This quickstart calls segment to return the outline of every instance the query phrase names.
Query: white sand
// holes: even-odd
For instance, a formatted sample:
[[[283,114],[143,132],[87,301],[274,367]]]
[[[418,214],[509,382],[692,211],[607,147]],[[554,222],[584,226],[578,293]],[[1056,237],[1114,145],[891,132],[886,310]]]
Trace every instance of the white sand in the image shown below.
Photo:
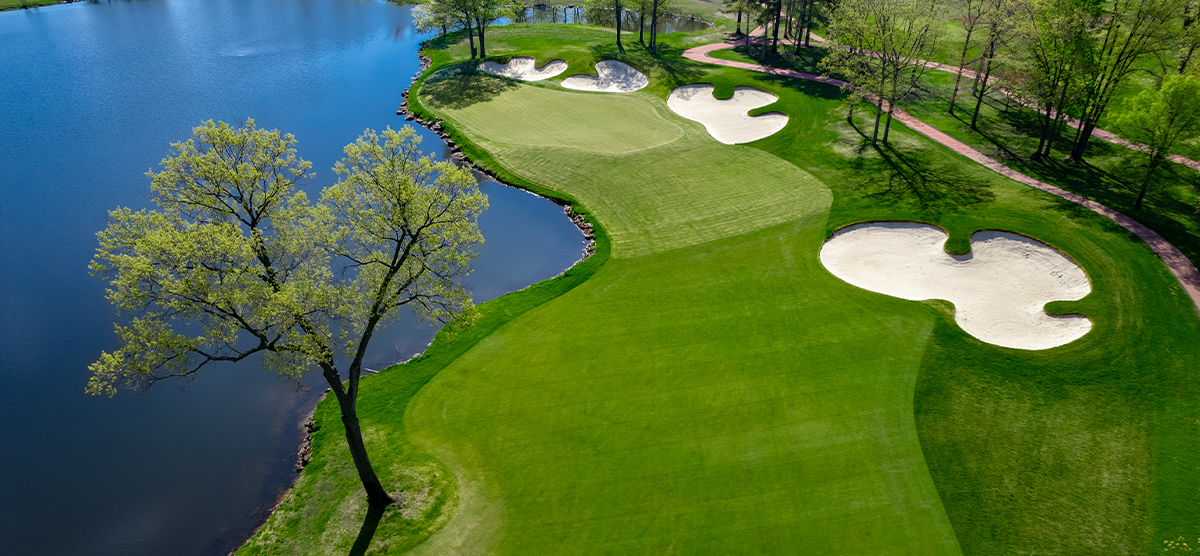
[[[560,59],[553,60],[541,68],[536,68],[534,58],[528,57],[515,57],[505,64],[500,64],[490,61],[480,64],[479,70],[492,74],[527,81],[535,81],[547,79],[558,75],[566,71],[568,64]]]
[[[725,144],[747,143],[770,136],[784,128],[788,121],[788,116],[778,112],[749,116],[748,111],[769,105],[778,100],[777,96],[755,88],[742,86],[736,87],[731,99],[719,100],[713,96],[714,86],[705,84],[695,84],[680,87],[672,91],[667,100],[668,107],[680,116],[702,123],[713,138]]]
[[[562,86],[569,89],[602,92],[629,93],[643,88],[648,85],[648,78],[638,70],[622,62],[611,60],[607,60],[596,63],[598,78],[586,75],[572,75],[562,81]]]
[[[993,231],[976,232],[971,239],[972,252],[964,256],[952,256],[943,251],[947,235],[937,227],[916,223],[867,223],[849,227],[838,232],[822,247],[820,258],[825,267],[836,276],[855,286],[908,300],[946,299],[955,305],[957,321],[964,331],[986,342],[1006,347],[1031,350],[1046,349],[1066,344],[1081,337],[1091,329],[1092,322],[1084,316],[1052,316],[1045,313],[1044,305],[1053,300],[1080,300],[1091,291],[1090,282],[1081,268],[1063,254],[1043,243],[1015,234]]]

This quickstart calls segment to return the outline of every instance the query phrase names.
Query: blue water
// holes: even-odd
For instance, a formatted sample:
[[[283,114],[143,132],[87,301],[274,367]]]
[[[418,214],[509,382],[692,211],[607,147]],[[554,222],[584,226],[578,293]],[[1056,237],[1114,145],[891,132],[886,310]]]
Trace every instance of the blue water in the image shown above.
[[[104,284],[86,271],[107,211],[118,206],[145,207],[146,172],[168,154],[168,142],[187,139],[193,126],[208,118],[237,123],[253,116],[260,127],[281,129],[296,135],[300,156],[312,161],[317,174],[307,187],[315,191],[336,180],[330,168],[363,129],[403,125],[394,112],[418,63],[409,7],[369,0],[135,0],[67,5],[0,13],[0,332],[0,550],[2,555],[224,555],[246,537],[290,484],[300,422],[325,386],[316,374],[292,382],[260,369],[255,362],[213,367],[196,381],[162,385],[144,396],[123,392],[111,399],[85,396],[86,366],[116,344],[111,325],[116,315],[104,299]],[[551,202],[494,184],[483,185],[492,207],[480,220],[486,241],[469,283],[480,301],[559,273],[581,256],[583,237]],[[401,321],[375,340],[369,366],[378,368],[422,350],[434,333],[429,326]],[[444,157],[445,149],[436,136],[421,129],[428,152]]]

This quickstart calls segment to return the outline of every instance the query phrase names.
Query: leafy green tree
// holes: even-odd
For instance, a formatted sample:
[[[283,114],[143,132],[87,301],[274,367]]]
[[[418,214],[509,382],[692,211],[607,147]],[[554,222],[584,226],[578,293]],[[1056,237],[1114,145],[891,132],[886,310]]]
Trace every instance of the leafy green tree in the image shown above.
[[[957,11],[954,20],[962,25],[965,32],[965,36],[956,74],[956,78],[948,112],[953,115],[959,90],[964,69],[967,64],[967,56],[970,49],[972,37],[983,21],[988,3],[984,0],[960,0],[956,6]]]
[[[983,101],[992,83],[991,77],[1003,68],[1003,53],[1009,42],[1014,29],[1014,16],[1015,4],[1014,0],[986,0],[987,5],[984,9],[983,22],[987,29],[987,38],[981,55],[978,62],[972,93],[976,99],[970,126],[972,130],[977,130],[977,124]]]
[[[829,54],[819,62],[823,72],[837,77],[851,84],[853,90],[862,94],[861,98],[872,97],[876,104],[876,115],[872,143],[877,144],[879,126],[883,111],[882,107],[883,101],[882,86],[885,70],[883,58],[873,54],[882,46],[882,39],[871,22],[868,7],[869,0],[844,0],[837,5],[832,15],[828,29],[828,37],[833,44]],[[860,98],[856,96],[850,107],[851,115]]]
[[[312,165],[296,157],[293,136],[256,128],[251,119],[242,129],[210,121],[194,129],[194,139],[173,145],[174,152],[151,177],[152,211],[111,210],[109,226],[98,234],[100,246],[89,268],[109,282],[108,298],[129,320],[115,326],[121,347],[93,362],[87,392],[112,396],[118,387],[145,389],[164,379],[193,376],[211,363],[236,362],[259,353],[267,367],[293,377],[314,366],[320,369],[339,405],[352,458],[372,508],[393,503],[374,472],[362,438],[356,406],[363,361],[374,332],[408,306],[420,316],[456,326],[467,326],[475,316],[469,293],[454,281],[468,272],[474,246],[482,241],[476,219],[488,204],[469,171],[419,155],[419,136],[410,128],[365,133],[349,146],[335,169],[340,178],[314,205],[297,187]]]
[[[1095,47],[1090,52],[1090,62],[1085,66],[1087,70],[1082,76],[1086,95],[1081,117],[1080,133],[1071,154],[1072,160],[1081,160],[1092,133],[1110,102],[1122,89],[1130,75],[1137,71],[1139,61],[1177,47],[1181,20],[1181,2],[1177,0],[1110,0],[1100,4],[1103,9],[1094,41]]]
[[[1196,109],[1200,104],[1200,78],[1189,75],[1172,75],[1166,77],[1158,90],[1144,90],[1128,102],[1122,111],[1116,114],[1113,119],[1116,126],[1131,139],[1143,145],[1141,151],[1145,156],[1145,172],[1135,204],[1135,209],[1140,209],[1155,172],[1166,160],[1172,149],[1180,143],[1200,136],[1200,113]]]
[[[879,124],[884,102],[888,103],[883,142],[887,143],[890,125],[896,104],[914,90],[928,67],[923,61],[934,57],[939,45],[942,17],[940,6],[936,0],[842,0],[830,25],[830,37],[839,45],[826,59],[826,70],[849,77],[852,83],[874,94],[878,103],[876,122],[872,138],[873,145],[877,142]]]
[[[1190,62],[1197,48],[1200,44],[1200,25],[1196,24],[1200,16],[1200,0],[1185,0],[1182,4],[1183,14],[1180,53],[1178,72],[1182,74],[1186,72]]]
[[[454,22],[443,14],[435,10],[433,6],[429,4],[421,4],[414,7],[412,11],[414,22],[414,26],[418,33],[425,33],[433,31],[439,31],[439,37],[444,37],[452,26]]]
[[[1094,27],[1099,15],[1099,6],[1094,0],[1028,0],[1019,4],[1016,11],[1016,33],[1019,46],[1017,69],[1023,76],[1019,93],[1043,111],[1039,144],[1033,156],[1035,161],[1049,153],[1050,128],[1056,111],[1062,115],[1069,99],[1069,94],[1078,81],[1072,79],[1086,63],[1083,55],[1090,47],[1091,38],[1089,32]]]
[[[486,44],[485,40],[487,27],[496,21],[503,17],[515,18],[524,11],[524,5],[514,0],[471,0],[470,4],[472,13],[471,17],[475,26],[479,41],[479,58],[486,58]]]

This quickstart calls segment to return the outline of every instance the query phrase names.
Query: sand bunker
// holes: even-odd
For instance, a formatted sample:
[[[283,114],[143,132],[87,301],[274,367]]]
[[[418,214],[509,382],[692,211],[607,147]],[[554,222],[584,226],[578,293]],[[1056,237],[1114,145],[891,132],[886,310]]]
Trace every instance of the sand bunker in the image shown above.
[[[937,227],[916,223],[868,223],[848,227],[836,233],[822,248],[820,258],[825,267],[836,276],[858,287],[909,300],[946,299],[955,305],[957,322],[966,332],[986,342],[1006,347],[1031,350],[1044,349],[1063,345],[1081,337],[1091,329],[1092,322],[1082,315],[1052,316],[1045,313],[1044,305],[1053,300],[1080,300],[1091,291],[1089,280],[1081,268],[1063,254],[1045,244],[1016,234],[994,231],[976,232],[971,239],[972,253],[962,256],[948,255],[943,248],[947,235]]]
[[[695,84],[680,87],[671,92],[667,101],[668,107],[680,116],[702,123],[713,138],[725,144],[748,143],[771,135],[786,127],[788,116],[778,112],[749,116],[748,111],[769,105],[778,100],[777,96],[755,88],[742,86],[736,87],[732,98],[725,100],[718,100],[713,96],[714,86],[705,84]]]
[[[648,86],[648,78],[636,69],[622,62],[611,60],[607,60],[596,63],[598,78],[586,75],[572,75],[562,81],[562,86],[569,89],[603,92],[630,93]]]
[[[528,57],[515,57],[505,64],[488,61],[480,64],[479,70],[492,74],[527,81],[535,81],[547,79],[558,75],[566,71],[568,65],[565,61],[558,59],[552,61],[540,68],[536,68],[534,58]]]

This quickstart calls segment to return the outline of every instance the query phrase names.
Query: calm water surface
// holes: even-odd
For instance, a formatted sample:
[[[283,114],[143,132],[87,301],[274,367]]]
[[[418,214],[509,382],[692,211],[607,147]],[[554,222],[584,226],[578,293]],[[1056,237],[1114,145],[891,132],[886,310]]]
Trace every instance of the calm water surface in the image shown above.
[[[139,0],[66,5],[0,14],[0,338],[0,555],[224,555],[245,537],[290,483],[300,421],[325,387],[315,372],[295,383],[270,374],[251,362],[215,367],[188,384],[167,384],[144,396],[122,392],[112,399],[85,396],[86,368],[102,350],[114,349],[113,311],[104,299],[104,284],[86,273],[106,211],[119,205],[144,208],[148,181],[142,174],[168,154],[168,142],[187,139],[191,128],[207,118],[237,122],[253,116],[260,127],[281,129],[296,135],[300,156],[312,161],[317,174],[308,186],[313,193],[336,180],[330,168],[362,130],[403,124],[394,112],[418,64],[409,8],[378,1],[330,0]],[[516,190],[485,183],[492,207],[480,220],[486,242],[469,283],[480,301],[560,273],[581,255],[583,238],[554,204]],[[427,326],[400,321],[374,342],[373,369],[423,350],[434,330]],[[428,152],[446,155],[435,135],[421,129]]]

